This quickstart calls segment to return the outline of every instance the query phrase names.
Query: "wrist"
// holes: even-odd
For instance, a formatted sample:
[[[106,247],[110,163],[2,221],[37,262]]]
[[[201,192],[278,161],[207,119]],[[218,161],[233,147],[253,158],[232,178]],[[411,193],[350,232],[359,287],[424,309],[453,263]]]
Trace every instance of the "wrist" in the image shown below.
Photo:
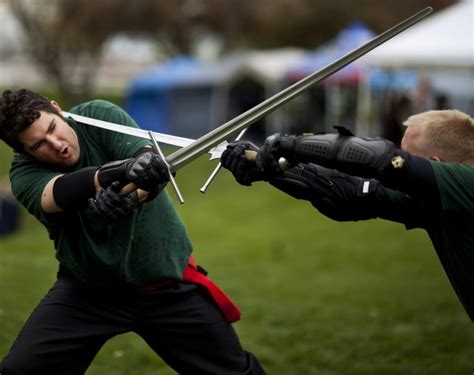
[[[130,180],[127,175],[128,168],[130,164],[134,159],[128,159],[124,160],[113,161],[106,163],[100,167],[96,174],[97,179],[97,183],[101,188],[106,188],[116,181],[119,181],[122,185],[126,185]],[[94,178],[94,182],[96,181]]]
[[[286,156],[294,154],[296,141],[298,137],[291,135],[287,135],[289,136],[282,136],[280,139],[280,145],[279,145],[282,155]]]

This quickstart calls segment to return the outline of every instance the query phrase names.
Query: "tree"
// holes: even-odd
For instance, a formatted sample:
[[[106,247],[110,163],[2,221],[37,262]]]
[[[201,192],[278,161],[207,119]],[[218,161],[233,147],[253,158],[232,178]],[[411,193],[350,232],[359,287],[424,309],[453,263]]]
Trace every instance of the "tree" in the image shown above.
[[[87,95],[91,89],[91,83],[94,77],[95,69],[101,56],[100,52],[103,44],[110,32],[104,24],[104,4],[109,1],[90,2],[77,0],[50,0],[46,1],[10,0],[10,5],[13,13],[24,28],[27,42],[27,49],[40,68],[57,87],[59,94],[63,96],[66,101],[70,102],[76,94]],[[94,5],[95,9],[84,13],[81,11],[80,2],[86,2]]]

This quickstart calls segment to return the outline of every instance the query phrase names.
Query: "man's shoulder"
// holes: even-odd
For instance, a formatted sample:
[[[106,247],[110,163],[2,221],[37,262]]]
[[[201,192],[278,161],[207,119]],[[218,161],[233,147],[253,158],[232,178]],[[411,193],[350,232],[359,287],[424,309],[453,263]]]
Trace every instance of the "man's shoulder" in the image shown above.
[[[71,108],[69,112],[81,115],[88,117],[92,117],[96,118],[106,116],[115,110],[120,110],[120,108],[115,104],[111,102],[105,100],[99,99],[88,101],[75,106]]]
[[[474,208],[474,168],[467,165],[455,163],[450,163],[432,162],[433,168],[438,185],[439,191],[441,195],[443,203],[443,207],[469,208],[469,212],[472,213]]]
[[[33,209],[36,215],[41,215],[40,205],[41,193],[48,182],[54,177],[60,174],[60,172],[39,163],[31,157],[20,154],[15,154],[13,158],[9,174],[10,181],[13,193],[17,200],[31,212]]]
[[[13,156],[10,168],[10,175],[14,174],[19,170],[26,167],[36,167],[40,168],[41,166],[38,162],[31,157],[20,153],[15,153]]]
[[[474,184],[474,168],[470,166],[464,164],[456,163],[450,163],[436,162],[432,161],[431,163],[433,168],[433,170],[436,176],[442,177],[446,176],[450,178],[454,177],[472,179]]]
[[[70,112],[83,116],[96,119],[110,122],[124,125],[128,126],[137,127],[136,123],[133,120],[121,107],[111,102],[101,99],[98,99],[82,103],[72,108],[71,108]]]

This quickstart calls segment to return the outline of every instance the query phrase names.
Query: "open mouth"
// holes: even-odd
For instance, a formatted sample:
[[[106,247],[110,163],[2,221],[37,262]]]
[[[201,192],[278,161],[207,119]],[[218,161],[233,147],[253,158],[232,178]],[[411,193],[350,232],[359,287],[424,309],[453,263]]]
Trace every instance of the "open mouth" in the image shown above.
[[[64,147],[61,151],[60,153],[62,157],[63,156],[65,158],[67,158],[68,157],[70,153],[69,152],[69,147]]]

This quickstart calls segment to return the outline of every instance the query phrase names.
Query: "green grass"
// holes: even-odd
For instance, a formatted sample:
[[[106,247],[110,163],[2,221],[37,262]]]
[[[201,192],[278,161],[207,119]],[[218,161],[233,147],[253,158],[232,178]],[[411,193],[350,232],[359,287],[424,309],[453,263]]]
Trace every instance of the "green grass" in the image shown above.
[[[0,140],[0,182],[3,178],[7,178],[9,168],[13,153],[12,153],[10,148],[4,143]]]
[[[402,225],[378,220],[355,223],[338,223],[326,219],[305,202],[297,201],[261,183],[249,189],[237,185],[227,171],[222,171],[204,196],[199,189],[214,165],[201,159],[179,171],[177,178],[186,202],[177,207],[185,222],[194,244],[196,259],[210,272],[210,276],[236,301],[243,311],[243,319],[235,325],[244,347],[257,355],[270,375],[345,374],[472,374],[474,370],[472,358],[474,343],[472,325],[455,295],[426,234],[420,230],[406,231]],[[5,354],[31,310],[53,282],[57,265],[54,259],[52,246],[44,230],[32,220],[27,219],[19,233],[0,240],[0,357]],[[102,348],[87,375],[127,374],[173,374],[139,337],[127,334],[113,339]]]

